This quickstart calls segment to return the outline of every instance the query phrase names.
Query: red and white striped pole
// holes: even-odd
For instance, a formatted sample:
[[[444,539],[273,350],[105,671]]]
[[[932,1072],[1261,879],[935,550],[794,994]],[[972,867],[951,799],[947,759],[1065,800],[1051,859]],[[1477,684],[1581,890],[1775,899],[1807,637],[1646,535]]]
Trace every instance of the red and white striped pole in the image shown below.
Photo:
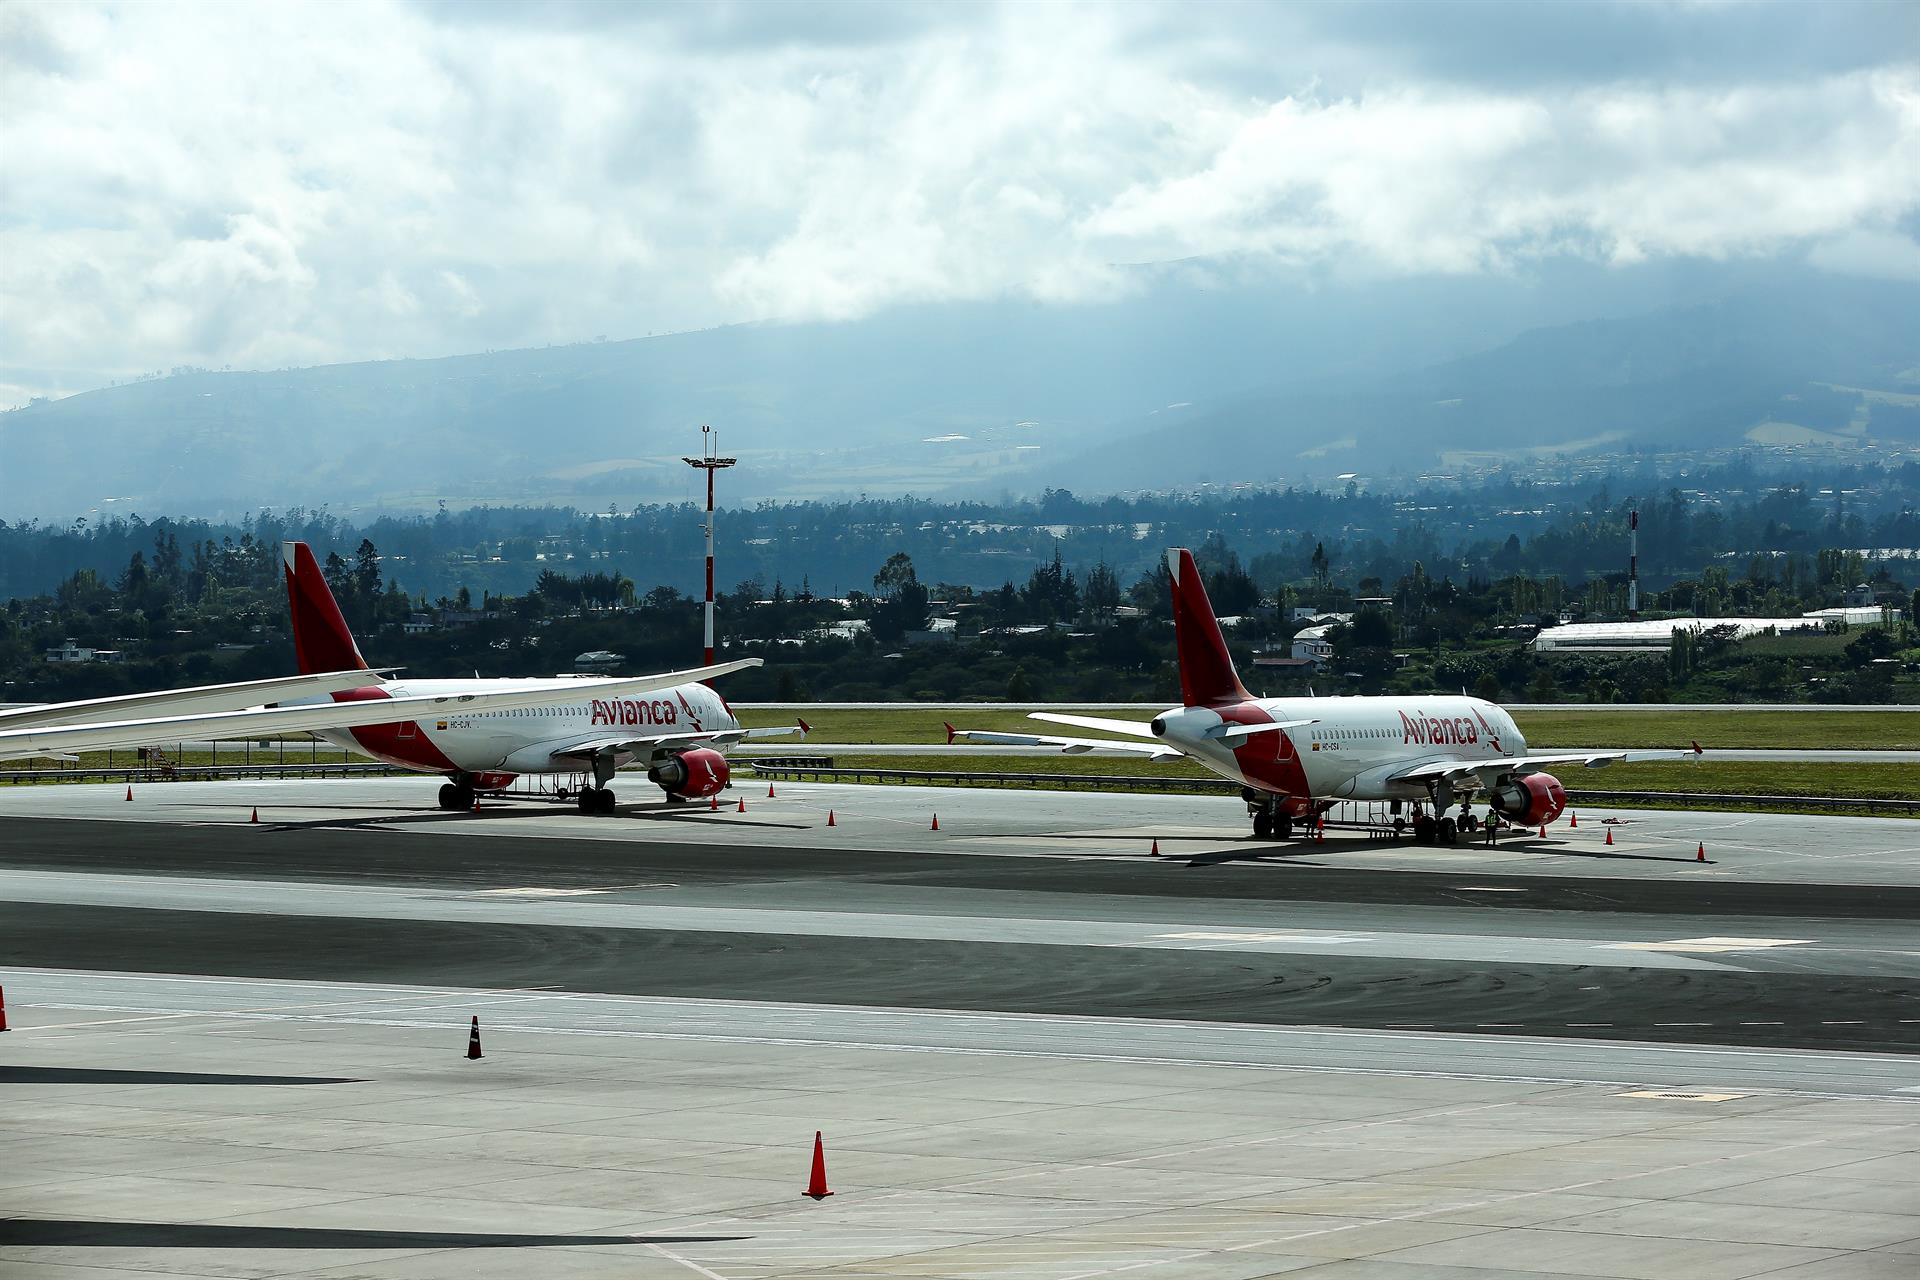
[[[704,613],[703,617],[704,665],[713,665],[715,658],[714,525],[714,471],[735,465],[736,458],[716,456],[716,444],[710,426],[703,424],[703,457],[682,457],[687,464],[706,472],[705,554],[706,560]]]

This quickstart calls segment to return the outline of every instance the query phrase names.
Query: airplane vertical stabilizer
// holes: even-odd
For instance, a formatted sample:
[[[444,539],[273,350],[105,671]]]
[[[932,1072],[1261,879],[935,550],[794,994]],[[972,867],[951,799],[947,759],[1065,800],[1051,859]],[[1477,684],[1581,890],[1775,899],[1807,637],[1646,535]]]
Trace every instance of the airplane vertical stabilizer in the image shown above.
[[[308,544],[288,541],[283,544],[283,558],[298,667],[302,674],[367,668],[334,597]]]
[[[1191,551],[1181,548],[1168,551],[1176,646],[1183,701],[1187,706],[1208,706],[1249,700],[1251,696],[1240,682]]]

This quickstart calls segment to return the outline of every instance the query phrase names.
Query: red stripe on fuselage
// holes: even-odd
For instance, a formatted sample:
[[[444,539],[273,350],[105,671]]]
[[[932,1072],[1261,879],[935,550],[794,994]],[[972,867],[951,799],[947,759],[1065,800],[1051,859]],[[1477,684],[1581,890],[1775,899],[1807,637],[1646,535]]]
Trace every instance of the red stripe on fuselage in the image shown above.
[[[397,723],[355,727],[348,730],[356,742],[369,754],[388,763],[431,772],[460,773],[461,768],[434,745],[424,728],[412,722]],[[363,688],[333,693],[335,703],[391,698],[390,694],[383,688]],[[412,736],[402,738],[402,729],[413,728]]]
[[[1250,736],[1232,751],[1238,767],[1248,784],[1285,798],[1288,810],[1298,815],[1311,811],[1311,789],[1297,750],[1284,729]],[[1256,703],[1250,701],[1214,707],[1224,721],[1235,724],[1252,725],[1273,723],[1273,717]]]

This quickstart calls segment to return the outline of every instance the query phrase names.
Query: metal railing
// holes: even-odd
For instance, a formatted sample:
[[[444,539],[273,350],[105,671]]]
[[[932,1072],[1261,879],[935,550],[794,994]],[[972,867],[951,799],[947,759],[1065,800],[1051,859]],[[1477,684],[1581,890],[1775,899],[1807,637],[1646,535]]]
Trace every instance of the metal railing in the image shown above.
[[[877,768],[836,768],[829,765],[776,765],[763,760],[752,762],[756,773],[833,782],[916,783],[920,784],[1101,790],[1119,790],[1238,795],[1240,785],[1224,779],[1087,774],[930,771]],[[1570,803],[1587,803],[1736,805],[1814,808],[1845,812],[1887,812],[1920,815],[1920,799],[1761,795],[1738,793],[1665,792],[1570,789],[1567,793]]]

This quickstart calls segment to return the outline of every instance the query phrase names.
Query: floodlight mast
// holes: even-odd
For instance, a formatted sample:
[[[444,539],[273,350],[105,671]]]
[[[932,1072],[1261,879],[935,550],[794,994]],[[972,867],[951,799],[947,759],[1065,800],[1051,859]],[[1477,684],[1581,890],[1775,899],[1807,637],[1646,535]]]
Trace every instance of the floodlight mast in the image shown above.
[[[695,468],[704,470],[706,474],[706,512],[705,521],[706,583],[704,607],[704,665],[713,665],[715,653],[714,570],[714,474],[716,470],[734,466],[737,459],[717,456],[717,441],[709,425],[703,424],[703,457],[683,457],[683,461]]]

